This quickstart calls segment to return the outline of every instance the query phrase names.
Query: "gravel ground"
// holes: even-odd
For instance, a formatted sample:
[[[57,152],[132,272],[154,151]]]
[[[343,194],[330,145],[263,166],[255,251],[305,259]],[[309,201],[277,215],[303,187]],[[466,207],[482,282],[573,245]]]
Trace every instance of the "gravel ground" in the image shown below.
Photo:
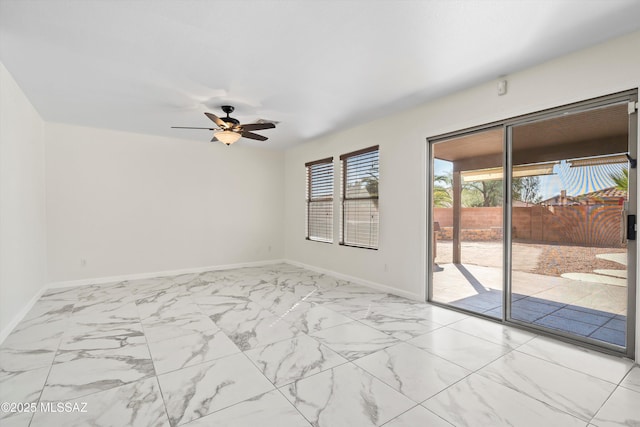
[[[550,276],[559,276],[564,273],[589,273],[597,269],[612,269],[621,270],[625,267],[618,263],[597,258],[596,254],[613,253],[624,253],[627,249],[617,248],[603,248],[566,245],[514,242],[512,250],[513,257],[512,261],[514,270],[528,272]],[[469,264],[502,268],[503,251],[501,242],[462,242],[462,263]],[[436,263],[444,264],[452,262],[452,241],[438,241]]]
[[[623,253],[627,250],[620,248],[603,248],[545,244],[547,245],[531,245],[539,247],[542,251],[538,259],[537,267],[532,272],[545,275],[559,276],[563,273],[588,273],[592,272],[596,269],[612,269],[621,270],[626,268],[618,263],[601,259],[596,257],[597,254],[614,253]]]

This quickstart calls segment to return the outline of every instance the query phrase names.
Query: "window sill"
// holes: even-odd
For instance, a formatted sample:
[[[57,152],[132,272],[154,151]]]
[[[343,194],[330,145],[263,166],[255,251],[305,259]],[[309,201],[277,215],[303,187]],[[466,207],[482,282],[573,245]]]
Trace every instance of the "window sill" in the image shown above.
[[[345,243],[339,243],[340,246],[350,247],[357,248],[372,250],[376,251],[380,248],[377,247],[373,247],[363,246],[353,244]]]
[[[314,239],[307,237],[306,236],[305,240],[313,242],[325,243],[329,244],[333,244],[333,241],[324,240]]]

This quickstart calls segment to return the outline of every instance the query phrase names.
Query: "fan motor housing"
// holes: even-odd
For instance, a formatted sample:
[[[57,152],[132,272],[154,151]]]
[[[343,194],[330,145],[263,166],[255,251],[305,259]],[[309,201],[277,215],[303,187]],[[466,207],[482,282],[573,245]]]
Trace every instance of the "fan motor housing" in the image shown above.
[[[230,123],[234,125],[238,125],[240,124],[239,120],[238,120],[234,118],[230,117],[226,116],[228,117],[221,117],[220,119],[225,122],[228,123]]]

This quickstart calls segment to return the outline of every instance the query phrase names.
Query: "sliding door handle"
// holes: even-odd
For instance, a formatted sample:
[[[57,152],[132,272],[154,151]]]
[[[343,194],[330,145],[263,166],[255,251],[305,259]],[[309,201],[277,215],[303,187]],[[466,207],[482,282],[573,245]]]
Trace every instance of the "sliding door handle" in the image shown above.
[[[636,240],[637,227],[636,220],[636,215],[631,214],[627,216],[627,239],[630,240]]]

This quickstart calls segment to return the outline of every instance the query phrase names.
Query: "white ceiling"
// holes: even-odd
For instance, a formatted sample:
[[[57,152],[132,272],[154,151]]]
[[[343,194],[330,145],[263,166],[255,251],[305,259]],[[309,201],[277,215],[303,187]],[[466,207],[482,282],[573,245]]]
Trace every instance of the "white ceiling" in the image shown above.
[[[44,120],[103,128],[208,141],[211,133],[198,130],[174,130],[170,126],[210,126],[205,110],[222,116],[219,106],[227,103],[237,107],[233,116],[245,123],[260,118],[281,121],[277,129],[258,132],[270,137],[266,143],[241,140],[243,144],[282,148],[401,110],[635,30],[640,29],[640,0],[471,0],[463,1],[441,0],[276,1],[116,0],[0,0],[0,58]]]

